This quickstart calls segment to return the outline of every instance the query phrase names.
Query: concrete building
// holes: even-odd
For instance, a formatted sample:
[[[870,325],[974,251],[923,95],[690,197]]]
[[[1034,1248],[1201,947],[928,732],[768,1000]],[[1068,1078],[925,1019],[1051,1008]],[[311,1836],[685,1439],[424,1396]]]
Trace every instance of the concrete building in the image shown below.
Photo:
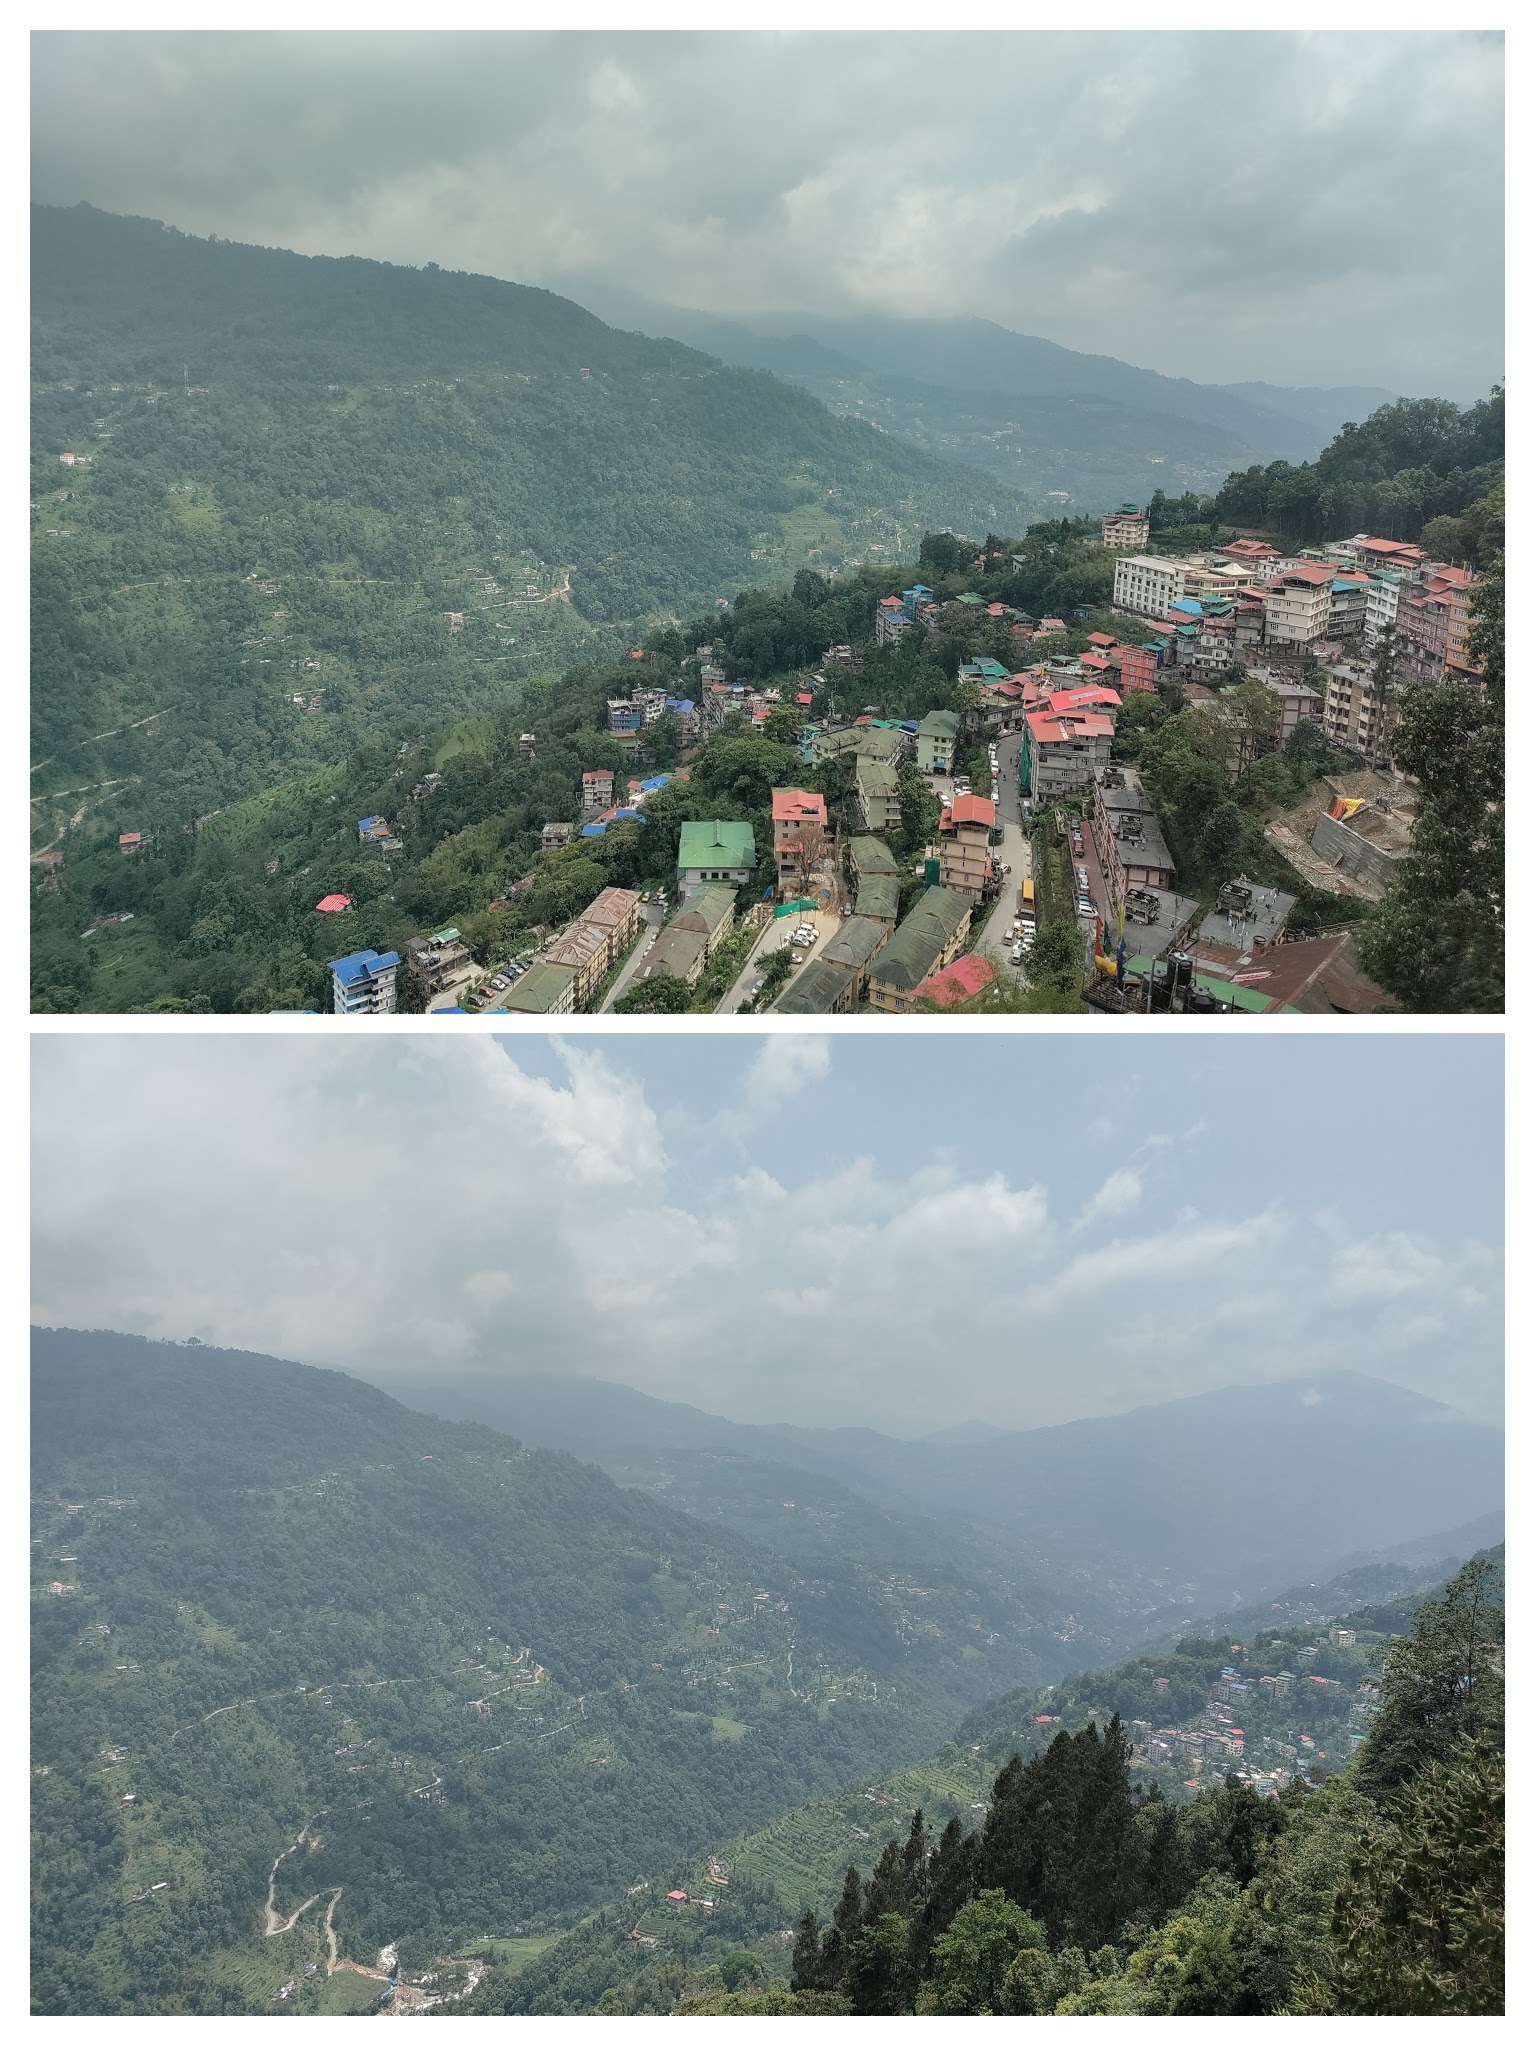
[[[918,726],[916,737],[916,756],[918,771],[924,774],[949,774],[953,768],[960,722],[956,713],[946,710],[935,710],[928,713]]]
[[[736,890],[726,885],[703,885],[691,891],[667,927],[694,933],[702,938],[704,963],[710,963],[719,948],[732,933],[736,922]]]
[[[772,791],[773,848],[780,894],[786,899],[799,896],[807,886],[811,874],[819,862],[825,841],[827,818],[825,797],[802,790],[790,789]]]
[[[1297,679],[1280,671],[1267,669],[1252,669],[1248,679],[1257,680],[1275,697],[1279,710],[1279,720],[1276,730],[1276,744],[1282,745],[1303,720],[1309,719],[1321,723],[1324,699],[1314,690]]]
[[[1138,554],[1121,556],[1116,561],[1112,603],[1115,610],[1155,619],[1166,618],[1172,605],[1184,597],[1188,563],[1174,559]]]
[[[1319,566],[1291,565],[1262,586],[1266,643],[1278,646],[1309,647],[1327,636],[1330,621],[1333,577],[1329,570]]]
[[[1125,548],[1133,551],[1143,549],[1149,544],[1150,534],[1149,514],[1131,504],[1121,504],[1118,510],[1104,514],[1101,523],[1101,544],[1106,548]]]
[[[1026,741],[1032,798],[1036,805],[1050,801],[1063,792],[1091,785],[1103,768],[1108,767],[1115,725],[1112,717],[1098,711],[1069,715],[1043,710],[1030,713],[1026,720]]]
[[[868,996],[870,1006],[881,1013],[900,1014],[909,1012],[921,983],[960,954],[970,928],[972,909],[968,900],[940,886],[928,888],[869,964]]]
[[[818,956],[792,975],[772,1005],[772,1013],[821,1015],[851,1013],[858,1006],[860,981],[849,967]]]
[[[854,917],[873,921],[881,925],[888,935],[894,929],[899,916],[900,882],[897,873],[867,873],[858,880],[854,904]]]
[[[392,951],[382,954],[369,949],[330,962],[334,1014],[363,1015],[394,1013],[396,1008],[396,980],[400,956]]]
[[[1335,576],[1331,588],[1327,638],[1338,641],[1363,640],[1368,608],[1369,578],[1362,575]]]
[[[537,960],[515,983],[502,999],[501,1007],[508,1012],[547,1015],[572,1013],[575,1008],[576,973],[569,967],[558,965],[546,960]]]
[[[614,775],[612,770],[590,770],[582,773],[582,816],[588,818],[599,814],[613,805]]]
[[[855,764],[854,778],[860,818],[865,831],[876,836],[898,829],[900,822],[899,772],[891,760],[859,754]]]
[[[414,937],[407,941],[407,960],[432,994],[439,993],[474,972],[474,964],[468,948],[456,927],[450,927],[430,936]]]
[[[569,843],[575,832],[576,827],[574,822],[547,822],[542,826],[541,841],[541,850],[546,853],[562,849]]]
[[[1419,586],[1405,592],[1398,604],[1396,647],[1399,670],[1407,679],[1434,684],[1444,679],[1474,681],[1480,672],[1471,661],[1466,647],[1471,626],[1471,595],[1478,579],[1470,570],[1442,566],[1427,574]]]
[[[608,969],[609,955],[606,933],[598,927],[578,921],[543,951],[543,963],[568,969],[573,974],[572,1008],[584,1012]]]
[[[997,807],[992,800],[971,795],[956,796],[942,814],[939,839],[941,884],[978,903],[994,894],[992,867],[991,838]]]
[[[1395,680],[1378,684],[1371,669],[1344,660],[1326,667],[1327,683],[1322,716],[1323,729],[1330,742],[1345,750],[1356,752],[1372,760],[1387,757],[1390,737],[1398,718]]]
[[[1128,890],[1171,889],[1176,878],[1176,870],[1155,814],[1132,768],[1111,766],[1098,777],[1094,787],[1094,838],[1104,876],[1115,908],[1124,903]]]
[[[753,828],[747,823],[712,821],[683,823],[680,832],[678,863],[678,884],[683,893],[710,883],[723,883],[739,888],[750,881],[756,869],[756,849]]]

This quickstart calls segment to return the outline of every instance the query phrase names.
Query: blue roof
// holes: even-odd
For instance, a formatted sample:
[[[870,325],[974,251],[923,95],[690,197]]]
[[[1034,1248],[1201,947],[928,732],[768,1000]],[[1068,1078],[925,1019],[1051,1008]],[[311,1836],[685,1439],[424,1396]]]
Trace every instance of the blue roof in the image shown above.
[[[641,782],[640,786],[642,790],[649,792],[665,786],[672,777],[666,773],[660,773]]]
[[[1349,591],[1362,587],[1349,581],[1337,580],[1331,586],[1334,591]]]
[[[638,809],[630,807],[620,807],[614,811],[614,821],[621,819],[639,819],[642,813]]]
[[[583,826],[580,835],[584,837],[589,836],[605,835],[605,825],[601,823],[592,823]]]
[[[678,699],[667,698],[667,709],[690,713],[695,707],[693,700],[684,698]]]
[[[1175,601],[1170,608],[1175,611],[1187,612],[1197,616],[1202,614],[1202,606],[1198,600],[1186,599]]]
[[[389,968],[397,968],[400,962],[396,952],[380,954],[370,949],[330,962],[330,971],[345,986],[351,986]]]
[[[460,1005],[450,1005],[428,1012],[436,1015],[455,1014],[465,1014],[469,1012]]]
[[[382,815],[376,815],[367,817],[358,820],[358,826],[360,830],[383,824],[385,820]]]
[[[901,722],[897,728],[909,733],[916,733],[919,728],[919,723],[915,720],[907,720]]]

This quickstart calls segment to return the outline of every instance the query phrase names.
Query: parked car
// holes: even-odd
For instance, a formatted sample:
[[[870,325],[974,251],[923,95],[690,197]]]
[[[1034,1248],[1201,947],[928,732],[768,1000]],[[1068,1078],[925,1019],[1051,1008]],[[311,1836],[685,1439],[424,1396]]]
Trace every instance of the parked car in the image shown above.
[[[1020,942],[1012,947],[1011,959],[1013,966],[1020,966],[1024,959],[1024,948]]]
[[[497,992],[505,991],[512,984],[508,975],[502,973],[495,976],[491,983],[491,988]]]

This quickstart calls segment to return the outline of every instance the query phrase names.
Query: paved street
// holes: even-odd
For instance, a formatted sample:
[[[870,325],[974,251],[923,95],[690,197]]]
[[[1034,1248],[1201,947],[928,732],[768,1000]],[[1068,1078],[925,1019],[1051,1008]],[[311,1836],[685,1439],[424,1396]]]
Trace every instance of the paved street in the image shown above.
[[[609,1013],[619,998],[626,992],[643,965],[651,937],[662,926],[669,908],[654,900],[642,906],[641,913],[646,927],[602,1004],[599,1013]]]
[[[802,959],[812,958],[819,949],[839,928],[841,919],[834,910],[816,910],[774,919],[754,948],[742,973],[717,1007],[716,1014],[736,1014],[748,998],[753,984],[770,954],[788,944],[790,933],[804,924],[814,924],[819,934],[816,945],[808,948],[794,948]]]
[[[1017,768],[1022,735],[1005,735],[998,742],[999,770],[996,799],[1002,834],[1001,844],[993,851],[1013,871],[1004,877],[999,897],[984,927],[970,948],[991,953],[1001,958],[1005,972],[1025,980],[1024,969],[1012,967],[1010,928],[1017,909],[1019,882],[1030,873],[1030,850],[1022,827],[1017,782]]]

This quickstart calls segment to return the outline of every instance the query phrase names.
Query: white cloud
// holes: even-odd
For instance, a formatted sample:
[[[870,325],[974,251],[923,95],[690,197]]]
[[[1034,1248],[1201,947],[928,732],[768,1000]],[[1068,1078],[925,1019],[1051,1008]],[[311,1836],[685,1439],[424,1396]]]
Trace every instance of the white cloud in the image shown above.
[[[1097,1222],[1116,1218],[1130,1212],[1140,1204],[1143,1190],[1142,1175],[1139,1169],[1132,1167],[1121,1167],[1112,1172],[1084,1207],[1076,1219],[1075,1227],[1081,1228]]]

